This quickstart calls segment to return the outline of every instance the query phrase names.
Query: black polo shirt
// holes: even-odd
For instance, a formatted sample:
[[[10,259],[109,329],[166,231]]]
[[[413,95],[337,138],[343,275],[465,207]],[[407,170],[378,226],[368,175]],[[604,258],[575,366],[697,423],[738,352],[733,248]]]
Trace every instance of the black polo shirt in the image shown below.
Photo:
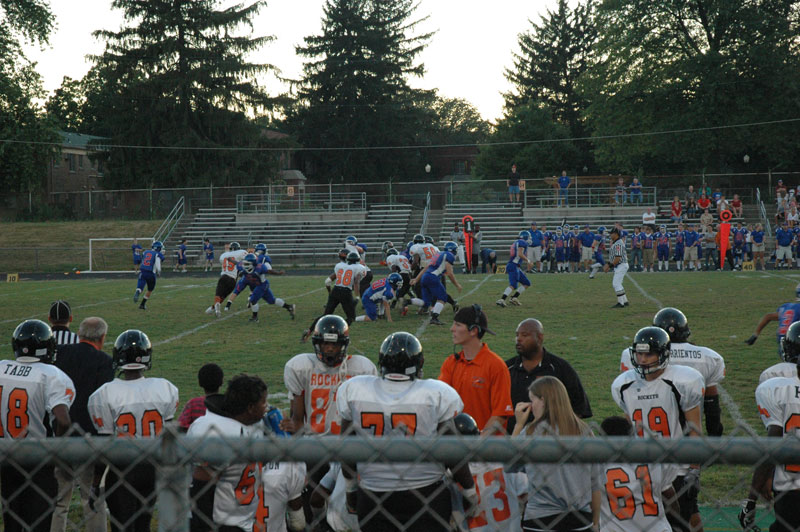
[[[553,376],[557,378],[564,384],[574,411],[580,418],[588,418],[593,417],[590,404],[577,373],[567,361],[549,352],[543,348],[543,358],[539,365],[529,372],[522,366],[522,357],[518,355],[505,361],[511,376],[511,394],[512,404],[516,407],[517,402],[529,402],[528,388],[536,378],[544,376]],[[512,415],[509,419],[507,428],[509,435],[513,430],[516,420]]]
[[[70,410],[71,420],[79,425],[85,433],[97,434],[88,411],[88,400],[90,395],[105,383],[113,380],[112,360],[109,355],[86,342],[76,344],[59,346],[56,359],[54,365],[66,373],[72,380],[76,391],[74,400]]]

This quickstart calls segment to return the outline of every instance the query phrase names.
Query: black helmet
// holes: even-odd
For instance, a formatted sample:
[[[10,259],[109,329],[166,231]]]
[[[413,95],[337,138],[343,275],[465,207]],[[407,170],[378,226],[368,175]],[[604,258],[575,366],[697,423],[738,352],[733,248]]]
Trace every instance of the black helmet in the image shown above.
[[[33,358],[45,363],[52,363],[56,357],[56,341],[50,326],[46,323],[40,320],[34,319],[30,319],[19,324],[14,331],[12,338],[12,347],[16,359]]]
[[[347,249],[343,248],[339,250],[338,255],[339,260],[343,262],[346,261],[349,252]]]
[[[239,242],[234,241],[229,244],[229,250],[232,251],[236,251],[242,248],[239,243]]]
[[[382,251],[385,252],[391,248],[395,247],[394,246],[392,242],[387,240],[388,241],[384,241],[382,245]]]
[[[355,264],[360,262],[360,256],[357,252],[353,251],[353,252],[348,253],[346,260],[348,264]]]
[[[415,244],[420,244],[425,242],[425,236],[421,234],[418,233],[413,236],[412,242]]]
[[[665,330],[659,327],[650,326],[640,329],[635,336],[630,351],[631,362],[636,371],[643,376],[650,374],[665,368],[669,361],[670,340],[669,336]],[[645,366],[640,365],[636,356],[637,353],[658,353],[658,363]]]
[[[800,322],[794,322],[788,329],[781,342],[782,352],[781,356],[785,362],[796,363],[800,362]]]
[[[389,256],[396,255],[398,254],[398,250],[392,247],[386,250],[386,254],[387,258]]]
[[[113,371],[122,370],[151,369],[152,344],[146,334],[139,330],[133,329],[125,331],[118,336],[113,347],[112,365]]]
[[[422,368],[424,363],[423,349],[418,339],[412,334],[405,332],[396,332],[387,336],[380,346],[378,364],[382,377],[391,374],[397,374],[407,376],[413,379],[421,377]]]
[[[680,343],[687,342],[691,333],[686,316],[678,309],[670,307],[666,307],[657,312],[653,319],[653,325],[664,329],[669,335],[671,342]]]
[[[430,244],[434,244],[435,242],[433,237],[431,236],[426,236],[428,235],[424,236],[424,243]]]
[[[316,322],[311,338],[317,358],[329,367],[338,367],[344,360],[349,342],[349,327],[346,321],[341,317],[337,315],[325,315]],[[331,355],[325,354],[322,349],[322,343],[335,343],[341,347],[340,351]]]
[[[466,413],[460,413],[454,417],[453,421],[456,429],[459,434],[467,436],[475,436],[480,435],[480,431],[473,417]]]

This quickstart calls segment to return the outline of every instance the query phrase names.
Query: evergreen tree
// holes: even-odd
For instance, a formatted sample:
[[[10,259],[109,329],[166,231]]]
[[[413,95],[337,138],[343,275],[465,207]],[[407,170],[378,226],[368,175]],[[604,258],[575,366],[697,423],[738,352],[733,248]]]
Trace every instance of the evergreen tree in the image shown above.
[[[418,150],[364,149],[418,144],[433,118],[430,111],[433,100],[432,92],[414,90],[408,86],[407,77],[423,75],[424,67],[414,62],[429,39],[431,34],[411,35],[420,20],[410,20],[418,6],[413,0],[326,0],[322,34],[306,37],[304,45],[297,48],[297,53],[307,59],[298,86],[297,101],[287,112],[289,126],[303,146],[314,149],[304,152],[306,173],[317,181],[367,181],[418,178],[424,162]]]
[[[183,149],[116,148],[112,150],[108,166],[115,186],[144,185],[172,185],[245,184],[260,181],[274,172],[275,160],[269,153],[246,150],[270,145],[246,112],[261,113],[270,110],[273,102],[254,80],[255,76],[272,70],[271,65],[248,62],[244,57],[271,42],[272,38],[237,35],[243,29],[252,29],[251,18],[266,5],[263,0],[217,9],[218,0],[114,0],[113,7],[124,11],[126,23],[119,31],[99,31],[94,33],[108,43],[93,72],[96,92],[86,101],[98,133],[109,132],[114,145],[168,147]],[[218,149],[224,147],[246,148],[242,150]]]

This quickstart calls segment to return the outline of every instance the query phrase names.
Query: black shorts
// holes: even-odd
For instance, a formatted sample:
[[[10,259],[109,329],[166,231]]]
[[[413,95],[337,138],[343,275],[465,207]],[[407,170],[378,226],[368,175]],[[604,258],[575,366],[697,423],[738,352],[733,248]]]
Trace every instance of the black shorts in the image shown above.
[[[677,476],[673,482],[672,486],[677,496],[681,515],[677,516],[667,511],[667,517],[670,524],[675,532],[690,532],[690,521],[693,514],[699,513],[697,501],[698,494],[685,487],[684,476]]]
[[[405,490],[389,492],[371,492],[367,490],[359,489],[357,507],[359,524],[362,532],[418,531],[423,532],[450,532],[449,518],[452,510],[450,492],[443,482],[439,481],[415,490]],[[397,526],[398,521],[402,527]]]
[[[774,492],[774,511],[776,519],[769,529],[770,532],[788,532],[800,530],[800,512],[797,511],[800,506],[800,490],[794,490],[782,492]]]
[[[233,292],[236,285],[236,279],[227,275],[221,275],[218,281],[216,288],[215,296],[221,298],[219,299],[224,299]]]

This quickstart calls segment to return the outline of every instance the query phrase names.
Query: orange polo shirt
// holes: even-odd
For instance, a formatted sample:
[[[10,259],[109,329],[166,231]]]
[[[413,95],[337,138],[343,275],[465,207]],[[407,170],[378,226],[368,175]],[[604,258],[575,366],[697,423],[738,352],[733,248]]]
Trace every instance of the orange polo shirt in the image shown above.
[[[510,374],[508,368],[502,359],[488,348],[487,344],[483,343],[481,348],[473,360],[466,360],[462,351],[456,355],[449,356],[442,365],[438,379],[452,386],[459,394],[464,404],[464,412],[472,416],[482,431],[490,417],[495,416],[509,417],[514,413],[511,398]]]

